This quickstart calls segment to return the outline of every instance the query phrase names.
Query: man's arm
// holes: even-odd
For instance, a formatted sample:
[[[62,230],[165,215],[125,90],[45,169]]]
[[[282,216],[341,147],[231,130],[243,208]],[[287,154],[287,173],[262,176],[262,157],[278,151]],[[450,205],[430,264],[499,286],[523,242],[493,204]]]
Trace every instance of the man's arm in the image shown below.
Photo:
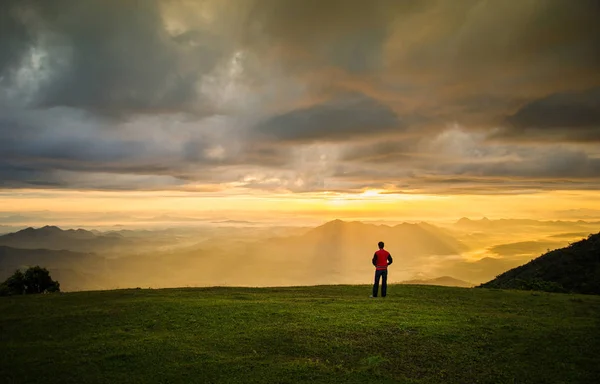
[[[387,258],[388,264],[388,266],[392,264],[393,262],[393,260],[391,254],[389,254]]]
[[[372,259],[372,263],[375,267],[376,266],[377,254],[375,253]]]

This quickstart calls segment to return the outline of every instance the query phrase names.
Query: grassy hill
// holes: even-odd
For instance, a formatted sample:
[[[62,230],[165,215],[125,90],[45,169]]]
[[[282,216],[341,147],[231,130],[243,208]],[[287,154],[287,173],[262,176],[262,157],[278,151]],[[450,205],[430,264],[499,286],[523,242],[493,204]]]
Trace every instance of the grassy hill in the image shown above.
[[[329,286],[267,289],[227,288],[102,291],[0,298],[0,368],[3,383],[297,383],[542,383],[590,383],[600,376],[598,357],[600,353],[600,297],[590,296],[425,286],[393,285],[386,299],[369,299],[369,286]]]
[[[600,294],[600,232],[578,242],[574,243],[567,247],[548,252],[526,264],[510,270],[500,275],[495,279],[480,286],[489,288],[539,290],[593,294]]]

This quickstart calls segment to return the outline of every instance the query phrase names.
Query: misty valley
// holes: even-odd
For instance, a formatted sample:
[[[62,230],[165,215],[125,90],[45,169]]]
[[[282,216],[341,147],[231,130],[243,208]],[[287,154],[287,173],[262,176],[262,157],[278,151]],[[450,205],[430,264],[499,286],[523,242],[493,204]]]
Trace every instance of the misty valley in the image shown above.
[[[493,220],[463,218],[451,224],[408,223],[385,225],[335,220],[316,227],[264,226],[241,222],[228,222],[164,229],[63,229],[53,226],[15,230],[0,236],[0,279],[5,279],[16,270],[35,265],[45,266],[60,283],[62,291],[98,290],[141,287],[154,288],[198,286],[286,286],[332,284],[367,284],[371,282],[372,266],[370,261],[378,241],[384,241],[394,258],[389,277],[391,283],[426,284],[468,287],[485,282],[510,269],[528,262],[546,251],[562,247],[598,231],[600,223],[581,221]]]

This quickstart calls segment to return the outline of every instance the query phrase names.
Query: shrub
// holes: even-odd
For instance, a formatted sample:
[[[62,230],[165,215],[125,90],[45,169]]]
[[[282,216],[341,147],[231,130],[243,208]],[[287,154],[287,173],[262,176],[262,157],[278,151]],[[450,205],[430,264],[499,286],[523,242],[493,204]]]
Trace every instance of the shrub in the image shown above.
[[[27,269],[24,273],[18,270],[0,285],[0,296],[32,294],[51,292],[60,292],[60,284],[52,279],[48,270],[39,266],[35,266]]]

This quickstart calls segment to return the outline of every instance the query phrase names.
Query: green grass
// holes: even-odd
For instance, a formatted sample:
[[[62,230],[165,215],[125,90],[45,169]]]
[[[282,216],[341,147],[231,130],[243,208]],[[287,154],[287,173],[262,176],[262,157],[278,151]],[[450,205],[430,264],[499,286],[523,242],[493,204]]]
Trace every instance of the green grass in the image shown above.
[[[369,286],[321,286],[315,287],[264,289],[231,288],[141,290],[126,290],[9,297],[0,298],[0,382],[8,383],[346,383],[593,383],[600,375],[600,296],[591,296],[423,286],[390,286],[387,299],[369,299]]]

